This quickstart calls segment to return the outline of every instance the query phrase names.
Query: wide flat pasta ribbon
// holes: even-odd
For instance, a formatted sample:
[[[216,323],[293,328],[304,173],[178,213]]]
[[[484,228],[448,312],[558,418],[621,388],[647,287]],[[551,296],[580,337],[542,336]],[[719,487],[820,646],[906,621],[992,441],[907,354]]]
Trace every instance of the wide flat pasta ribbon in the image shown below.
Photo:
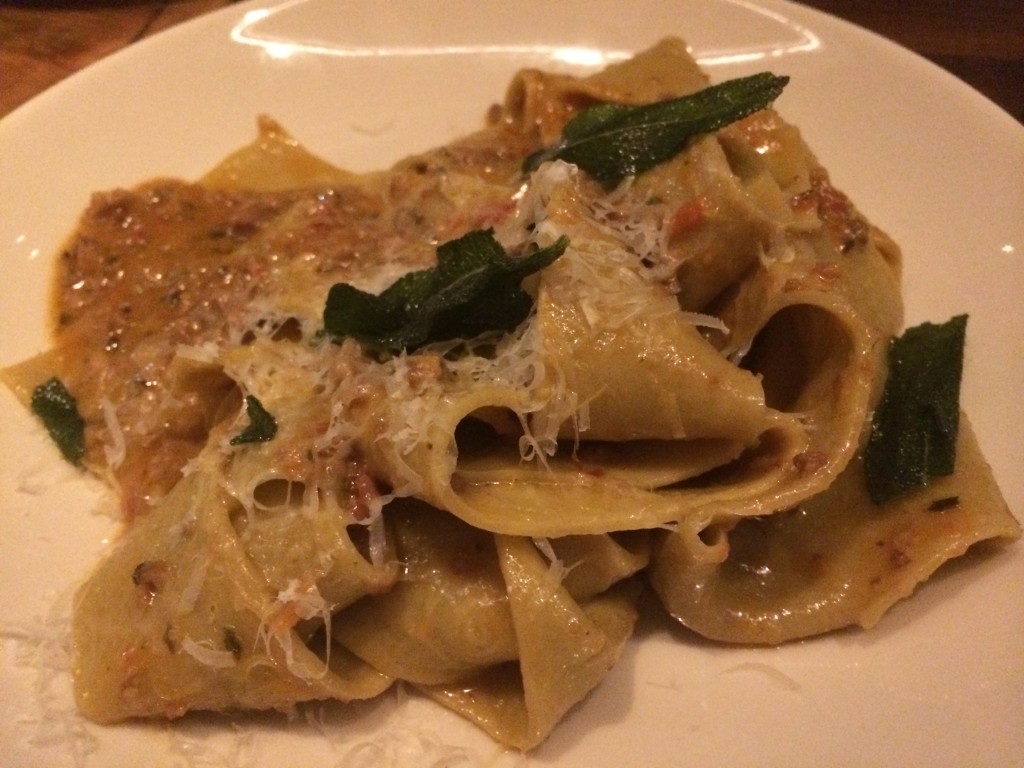
[[[518,664],[499,667],[460,684],[422,687],[423,692],[474,722],[499,741],[526,750],[542,742],[566,713],[602,681],[618,660],[625,643],[631,635],[636,618],[634,605],[640,586],[632,580],[619,583],[607,591],[579,603],[552,575],[551,567],[527,538],[500,536],[496,538],[501,569],[506,584],[518,651]]]
[[[1006,507],[966,418],[962,414],[957,451],[957,468],[952,476],[937,478],[927,486],[877,507],[868,497],[861,460],[854,460],[828,489],[786,512],[743,520],[728,534],[729,554],[722,563],[696,564],[670,537],[650,574],[668,611],[685,625],[707,637],[732,643],[773,644],[826,632],[851,625],[870,627],[897,601],[908,596],[946,561],[964,554],[971,546],[986,540],[1012,541],[1020,537],[1020,527]]]
[[[635,538],[622,544],[607,536],[584,536],[546,542],[548,561],[529,538],[496,536],[469,526],[446,513],[412,502],[397,502],[386,513],[405,575],[386,595],[368,597],[335,616],[332,634],[341,645],[389,676],[409,682],[476,723],[503,742],[526,749],[541,741],[570,707],[579,701],[607,674],[632,629],[638,585],[626,581],[646,565],[647,541]]]
[[[323,600],[322,593],[378,592],[394,579],[394,566],[376,568],[364,561],[352,543],[347,544],[349,565],[339,578],[353,582],[345,586],[311,582],[275,591],[244,545],[231,519],[241,512],[239,503],[217,486],[215,478],[196,473],[183,480],[163,502],[131,527],[76,596],[73,625],[75,694],[81,711],[91,719],[106,723],[143,716],[177,717],[190,710],[259,709],[286,708],[300,701],[326,699],[354,700],[374,697],[389,687],[393,681],[340,648],[330,648],[323,633],[325,617],[338,607]],[[335,537],[339,547],[345,538],[344,529]]]

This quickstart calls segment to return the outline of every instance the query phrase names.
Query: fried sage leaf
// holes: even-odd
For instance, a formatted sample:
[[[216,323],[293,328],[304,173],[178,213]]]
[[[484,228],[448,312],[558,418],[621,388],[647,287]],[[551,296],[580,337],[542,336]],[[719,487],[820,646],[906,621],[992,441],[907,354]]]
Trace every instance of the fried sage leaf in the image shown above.
[[[474,337],[489,331],[510,331],[526,318],[533,306],[533,299],[520,285],[524,278],[550,264],[563,253],[569,239],[564,236],[550,246],[516,257],[508,255],[490,230],[477,230],[437,247],[437,266],[404,275],[378,296],[344,283],[334,284],[329,292],[323,315],[325,331],[336,337],[350,337],[374,349],[386,352],[412,351],[431,342]]]
[[[246,411],[250,423],[245,429],[230,440],[230,445],[237,445],[269,441],[276,436],[278,426],[275,418],[269,413],[255,396],[247,395],[245,399]]]
[[[907,330],[892,342],[889,352],[889,374],[881,402],[874,416],[871,433],[865,452],[865,466],[869,495],[876,504],[880,504],[906,491],[926,485],[931,477],[949,475],[954,469],[959,418],[959,395],[962,373],[967,316],[959,315],[942,324],[925,323]]]
[[[42,421],[49,434],[67,460],[75,464],[80,462],[85,452],[84,421],[77,408],[77,402],[60,380],[54,377],[34,389],[31,399],[31,409]]]
[[[531,155],[524,164],[524,172],[530,172],[546,161],[560,159],[578,166],[609,187],[629,176],[639,174],[669,159],[682,150],[691,137],[712,132],[768,106],[781,94],[790,78],[764,72],[711,86],[691,95],[645,105],[600,104],[584,110],[566,125],[560,142]]]

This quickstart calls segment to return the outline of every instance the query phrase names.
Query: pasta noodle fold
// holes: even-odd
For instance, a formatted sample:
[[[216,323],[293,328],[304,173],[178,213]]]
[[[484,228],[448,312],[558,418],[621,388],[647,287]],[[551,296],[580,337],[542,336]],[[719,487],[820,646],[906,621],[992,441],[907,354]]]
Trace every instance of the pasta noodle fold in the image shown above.
[[[248,553],[231,521],[235,501],[208,478],[196,473],[178,485],[159,507],[135,524],[75,598],[74,640],[78,649],[74,671],[78,705],[87,716],[104,723],[140,716],[177,717],[192,709],[281,708],[300,701],[330,698],[351,700],[375,697],[391,685],[392,680],[339,648],[329,648],[323,637],[307,645],[302,635],[313,628],[303,624],[332,609],[312,583],[295,582],[276,592]],[[393,568],[378,574],[365,567],[360,586],[342,586],[342,592],[379,590],[393,575]],[[344,580],[357,580],[360,567],[345,569]]]
[[[861,462],[856,458],[825,491],[780,514],[743,520],[730,534],[730,553],[722,563],[694,564],[684,546],[670,539],[662,549],[651,575],[668,609],[686,625],[707,637],[734,643],[775,644],[851,625],[872,627],[897,600],[908,596],[943,563],[966,552],[969,547],[981,541],[1017,538],[1020,529],[1004,503],[978,447],[969,422],[963,421],[958,446],[958,468],[954,474],[879,507],[867,497]]]
[[[498,740],[524,750],[541,742],[568,710],[602,680],[615,663],[631,633],[636,616],[634,604],[638,586],[633,582],[621,583],[583,602],[576,602],[566,588],[551,578],[550,566],[527,539],[499,536],[497,542],[501,570],[508,589],[509,607],[515,625],[519,659],[516,668],[499,667],[487,675],[452,686],[432,686],[424,689],[427,694],[478,724]]]
[[[647,564],[646,541],[633,541],[623,545],[606,536],[573,537],[546,542],[549,561],[530,538],[489,535],[437,510],[419,505],[399,505],[387,513],[405,573],[402,581],[385,596],[367,599],[336,615],[332,635],[347,649],[393,677],[406,680],[477,723],[499,740],[527,750],[541,741],[574,703],[601,680],[618,656],[635,620],[634,599],[639,586],[629,579]]]

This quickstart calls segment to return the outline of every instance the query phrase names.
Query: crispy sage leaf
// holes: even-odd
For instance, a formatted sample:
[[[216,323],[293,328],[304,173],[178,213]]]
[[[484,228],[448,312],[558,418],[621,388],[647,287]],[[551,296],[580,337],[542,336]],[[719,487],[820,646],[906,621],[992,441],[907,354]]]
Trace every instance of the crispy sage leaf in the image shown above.
[[[614,185],[627,176],[639,174],[669,159],[682,150],[689,139],[696,135],[712,132],[768,106],[780,95],[790,78],[765,72],[711,86],[691,95],[645,105],[602,104],[586,109],[566,124],[561,141],[532,155],[525,161],[523,171],[529,173],[545,161],[559,159],[577,165],[606,186]]]
[[[959,395],[962,373],[967,316],[959,315],[942,324],[925,323],[910,329],[892,342],[889,352],[889,373],[881,402],[874,416],[871,433],[865,452],[865,466],[869,496],[878,505],[909,490],[926,485],[931,477],[949,475],[954,469],[959,417]]]
[[[31,409],[42,421],[49,434],[67,460],[75,464],[79,463],[85,453],[84,421],[77,409],[77,402],[59,379],[52,378],[34,389],[31,400]]]
[[[276,436],[278,426],[275,419],[255,396],[247,395],[245,399],[246,410],[250,423],[245,429],[230,440],[230,445],[239,445],[243,444],[269,441]]]
[[[488,331],[510,331],[530,313],[534,301],[520,285],[524,278],[550,264],[564,252],[569,240],[564,236],[550,246],[518,257],[508,255],[490,230],[477,230],[437,247],[437,266],[404,275],[378,296],[344,283],[335,284],[329,292],[323,315],[325,330],[336,337],[351,337],[372,348],[386,352],[411,351],[431,342],[474,337]]]

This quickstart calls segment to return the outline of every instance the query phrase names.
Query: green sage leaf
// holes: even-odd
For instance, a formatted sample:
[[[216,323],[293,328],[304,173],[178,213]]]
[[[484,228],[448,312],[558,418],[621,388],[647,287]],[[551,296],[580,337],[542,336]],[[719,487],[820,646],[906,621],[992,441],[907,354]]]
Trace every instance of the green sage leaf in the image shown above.
[[[520,285],[525,277],[546,267],[563,253],[569,238],[563,237],[550,246],[518,257],[508,255],[489,230],[477,230],[437,247],[437,266],[404,275],[378,296],[344,283],[335,284],[329,291],[323,315],[325,330],[336,337],[351,337],[372,348],[386,352],[411,351],[431,342],[474,337],[489,331],[510,331],[532,311],[533,299]]]
[[[250,423],[245,429],[230,440],[230,445],[237,445],[269,441],[275,437],[278,429],[276,419],[269,413],[255,396],[249,395],[245,399],[246,411]]]
[[[959,419],[959,399],[967,316],[959,315],[942,324],[925,323],[910,329],[892,342],[889,352],[889,372],[882,399],[874,415],[871,433],[865,452],[865,469],[869,496],[878,505],[907,491],[926,485],[932,477],[950,475],[954,470]]]
[[[77,465],[85,454],[85,423],[77,408],[77,402],[59,379],[55,377],[34,389],[30,402],[31,409],[42,421],[50,436],[54,440],[65,459]]]
[[[613,186],[626,177],[644,172],[671,158],[684,148],[688,140],[697,135],[712,132],[768,106],[781,94],[790,78],[765,72],[711,86],[691,95],[645,105],[602,104],[586,109],[566,124],[561,141],[532,155],[525,161],[523,171],[529,173],[545,161],[559,159],[577,165],[606,186]]]

